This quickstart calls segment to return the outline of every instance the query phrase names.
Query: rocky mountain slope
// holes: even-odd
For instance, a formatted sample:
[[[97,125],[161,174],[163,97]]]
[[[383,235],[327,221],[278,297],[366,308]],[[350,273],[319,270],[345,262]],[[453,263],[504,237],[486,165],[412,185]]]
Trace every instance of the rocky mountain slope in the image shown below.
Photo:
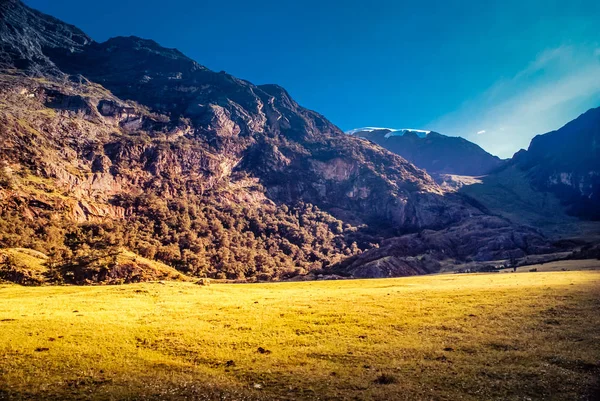
[[[473,185],[462,186],[460,193],[473,199],[495,214],[500,215],[513,221],[538,228],[548,236],[555,239],[569,237],[592,242],[600,241],[600,189],[599,185],[600,167],[599,137],[600,127],[600,109],[592,109],[558,130],[534,137],[528,150],[523,150],[519,152],[503,166]]]
[[[554,250],[539,233],[494,216],[465,196],[445,192],[426,172],[375,144],[345,134],[319,114],[299,106],[282,87],[274,85],[255,85],[222,72],[213,72],[175,50],[163,48],[153,41],[133,37],[112,39],[97,44],[78,29],[30,9],[17,0],[2,0],[0,98],[0,248],[31,248],[49,255],[48,263],[68,275],[78,275],[85,279],[104,276],[99,271],[116,268],[119,262],[103,256],[108,249],[127,248],[147,258],[162,261],[187,274],[231,279],[278,279],[334,266],[352,274],[363,265],[370,264],[358,276],[406,275],[435,271],[441,259],[495,259]],[[483,230],[490,237],[501,236],[502,241],[482,241],[478,233]],[[393,260],[380,269],[373,269],[373,260]]]
[[[532,183],[537,189],[554,193],[567,207],[570,214],[600,221],[600,107],[588,111],[556,131],[534,137],[528,149],[519,152],[512,158],[512,163],[527,174]]]
[[[18,0],[0,0],[0,66],[4,69],[13,69],[26,70],[30,72],[55,74],[59,72],[46,54],[49,49],[60,48],[72,52],[77,52],[84,46],[91,43],[91,39],[77,28],[25,6]]]
[[[461,137],[452,137],[433,132],[414,130],[393,130],[385,128],[364,128],[350,131],[351,135],[364,138],[377,144],[403,157],[420,168],[425,169],[428,173],[437,175],[446,174],[451,174],[467,176],[479,176],[487,174],[502,165],[502,161],[497,157],[490,154],[477,145]]]

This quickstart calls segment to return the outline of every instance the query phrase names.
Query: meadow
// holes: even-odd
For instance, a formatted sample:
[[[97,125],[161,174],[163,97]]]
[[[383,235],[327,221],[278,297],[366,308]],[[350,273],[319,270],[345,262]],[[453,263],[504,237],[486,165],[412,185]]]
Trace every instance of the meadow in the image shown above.
[[[0,285],[0,399],[89,400],[175,400],[334,399],[367,400],[598,400],[600,361],[600,270],[479,274],[452,274],[392,279],[255,284],[217,284],[202,286],[184,282],[158,282],[120,286],[21,287],[14,285]]]

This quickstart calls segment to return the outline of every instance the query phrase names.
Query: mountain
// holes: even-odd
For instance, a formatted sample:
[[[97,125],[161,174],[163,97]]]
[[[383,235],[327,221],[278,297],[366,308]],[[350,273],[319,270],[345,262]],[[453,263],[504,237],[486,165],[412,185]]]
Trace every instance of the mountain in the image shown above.
[[[600,109],[596,108],[588,111],[558,130],[535,137],[527,150],[521,150],[503,166],[472,185],[466,185],[460,188],[459,193],[472,199],[492,213],[503,217],[517,223],[535,227],[544,233],[547,237],[555,239],[570,238],[592,243],[600,241],[600,153],[599,149],[600,137]]]
[[[369,140],[403,157],[417,166],[424,169],[431,174],[450,174],[468,176],[479,176],[487,174],[502,165],[502,160],[490,154],[474,143],[460,137],[452,137],[429,131],[406,129],[396,130],[385,128],[362,128],[349,131],[348,134]]]
[[[15,0],[2,0],[0,105],[0,248],[29,248],[49,256],[47,261],[57,281],[81,283],[108,276],[118,280],[110,271],[119,271],[119,259],[114,257],[122,249],[165,263],[188,275],[245,280],[279,279],[324,269],[364,276],[420,274],[439,270],[445,262],[498,260],[555,250],[539,232],[493,215],[467,197],[445,191],[425,172],[403,158],[365,140],[345,134],[324,117],[297,104],[284,89],[276,85],[256,85],[223,72],[213,72],[174,49],[166,49],[152,40],[121,36],[99,44],[74,27],[33,10]],[[373,268],[373,260],[392,260],[380,268]],[[495,236],[503,241],[484,241]],[[435,241],[435,253],[428,246]]]
[[[525,173],[537,189],[554,193],[566,206],[570,214],[594,220],[600,220],[600,107],[588,111],[558,130],[543,135],[539,135],[533,138],[528,149],[519,152],[512,158],[512,163]]]
[[[27,70],[31,73],[41,74],[45,73],[52,74],[59,72],[46,54],[49,49],[60,48],[73,53],[79,51],[84,46],[91,43],[91,39],[79,29],[25,6],[18,0],[0,0],[0,68],[5,69]]]

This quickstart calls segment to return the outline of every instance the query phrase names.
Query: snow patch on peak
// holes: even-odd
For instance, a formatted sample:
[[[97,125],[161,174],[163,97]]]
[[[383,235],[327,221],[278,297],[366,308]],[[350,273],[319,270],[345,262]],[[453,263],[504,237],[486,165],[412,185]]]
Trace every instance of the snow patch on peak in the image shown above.
[[[363,128],[359,128],[351,130],[346,132],[346,134],[351,135],[353,135],[359,132],[369,132],[381,130],[387,130],[392,131],[396,130],[391,128],[377,127],[361,127]]]
[[[415,133],[419,138],[424,138],[432,131],[413,129],[399,129],[379,127],[362,127],[364,128],[359,128],[351,130],[345,133],[349,135],[354,135],[360,132],[370,132],[384,130],[389,131],[385,136],[386,139],[395,136],[403,136],[408,132]]]

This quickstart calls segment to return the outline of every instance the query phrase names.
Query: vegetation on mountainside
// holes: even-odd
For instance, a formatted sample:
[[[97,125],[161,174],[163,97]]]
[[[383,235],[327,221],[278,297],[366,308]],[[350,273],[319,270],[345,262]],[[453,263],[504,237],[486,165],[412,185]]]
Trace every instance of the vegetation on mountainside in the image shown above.
[[[43,89],[57,98],[63,97],[66,105],[75,104],[78,111],[47,108],[37,97],[24,97],[4,88],[11,105],[0,112],[0,130],[3,142],[0,153],[0,248],[29,248],[45,253],[57,274],[55,281],[79,283],[100,280],[103,276],[97,271],[113,268],[116,247],[127,249],[147,258],[165,263],[188,275],[243,280],[265,280],[280,279],[321,269],[371,247],[380,240],[354,225],[345,223],[311,204],[300,201],[277,205],[265,197],[265,190],[243,172],[231,173],[227,158],[206,153],[207,143],[185,137],[167,138],[162,131],[127,130],[113,127],[93,117],[80,118],[91,110],[78,96],[59,95],[52,89]],[[118,186],[125,182],[128,187],[114,191],[111,185]],[[136,105],[136,112],[146,113],[143,106]],[[83,85],[72,90],[77,93],[90,85]],[[115,215],[114,210],[122,210],[124,215]]]
[[[104,281],[118,266],[116,249],[127,249],[150,259],[156,259],[190,275],[241,280],[275,280],[327,268],[393,238],[426,229],[455,231],[450,241],[439,241],[430,266],[423,267],[422,256],[430,254],[425,238],[413,237],[409,248],[417,248],[420,254],[390,250],[401,268],[374,272],[370,275],[403,275],[437,271],[437,259],[506,258],[511,252],[530,253],[553,251],[540,234],[488,215],[459,196],[445,193],[427,173],[381,147],[345,134],[323,116],[300,106],[284,89],[276,85],[256,85],[223,72],[213,72],[174,49],[168,49],[151,40],[124,36],[101,43],[94,42],[77,28],[33,10],[18,1],[3,10],[5,24],[0,24],[0,40],[5,48],[0,65],[0,248],[29,248],[44,252],[57,282],[79,283]],[[501,243],[482,240],[475,228],[502,239]],[[407,264],[404,257],[416,258]]]
[[[17,248],[10,249],[0,249],[0,281],[5,281],[17,283],[24,285],[40,285],[48,280],[47,274],[48,270],[46,264],[48,257],[43,253],[29,249]]]
[[[0,385],[0,399],[34,399],[57,400],[86,399],[202,400],[219,399],[284,399],[503,400],[595,400],[599,394],[600,352],[600,271],[504,274],[442,275],[367,281],[358,280],[240,285],[226,284],[199,286],[189,283],[150,283],[119,287],[39,287],[0,286]]]
[[[556,239],[574,237],[592,239],[591,232],[597,236],[600,226],[597,222],[585,221],[568,215],[560,201],[553,193],[538,190],[533,187],[526,173],[514,166],[508,166],[500,171],[482,178],[482,182],[461,187],[459,192],[475,200],[492,213],[497,214],[518,223],[534,227],[540,230],[551,239]]]
[[[224,279],[249,280],[264,280],[281,279],[322,269],[342,259],[359,253],[377,239],[359,232],[357,228],[346,224],[309,204],[300,203],[293,208],[268,204],[259,209],[208,194],[202,197],[166,200],[155,195],[131,196],[123,195],[114,199],[114,204],[132,212],[128,218],[78,224],[67,218],[61,219],[53,218],[53,210],[37,210],[37,215],[25,220],[22,212],[7,210],[0,211],[0,248],[30,248],[50,255],[48,263],[56,272],[56,280],[73,283],[102,282],[106,276],[100,273],[115,265],[115,259],[122,248],[128,249],[146,258],[162,262],[188,275]]]
[[[475,199],[491,211],[514,221],[540,228],[549,235],[556,236],[563,234],[561,230],[569,229],[569,225],[574,225],[578,222],[575,218],[566,215],[557,198],[550,193],[537,191],[533,189],[524,172],[512,166],[510,166],[491,175],[482,178],[482,182],[461,187],[460,192]]]
[[[134,253],[121,249],[114,248],[110,253],[104,253],[88,249],[84,253],[80,252],[66,259],[60,260],[65,254],[57,254],[50,258],[45,254],[31,249],[15,248],[0,249],[0,282],[10,282],[28,286],[36,286],[48,284],[92,284],[96,283],[109,284],[122,284],[158,280],[187,281],[191,279],[165,264],[144,258]]]
[[[209,197],[195,203],[191,197],[186,200],[164,201],[152,196],[137,197],[121,197],[117,204],[135,211],[135,217],[129,225],[126,242],[130,248],[149,258],[155,258],[176,267],[181,271],[194,276],[233,279],[253,278],[263,280],[286,278],[326,267],[360,251],[356,241],[364,241],[364,237],[357,234],[357,228],[343,223],[312,205],[300,203],[295,207],[267,205],[258,209]]]

